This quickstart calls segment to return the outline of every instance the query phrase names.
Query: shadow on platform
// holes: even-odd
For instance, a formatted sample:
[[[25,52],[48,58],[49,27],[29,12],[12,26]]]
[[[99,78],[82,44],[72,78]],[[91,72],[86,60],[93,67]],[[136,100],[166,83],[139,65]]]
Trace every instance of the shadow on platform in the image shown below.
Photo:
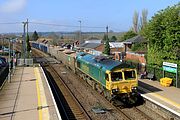
[[[138,85],[143,88],[144,88],[149,91],[149,93],[153,92],[164,91],[154,86],[148,84],[144,82],[138,81]],[[147,91],[146,93],[148,93]]]

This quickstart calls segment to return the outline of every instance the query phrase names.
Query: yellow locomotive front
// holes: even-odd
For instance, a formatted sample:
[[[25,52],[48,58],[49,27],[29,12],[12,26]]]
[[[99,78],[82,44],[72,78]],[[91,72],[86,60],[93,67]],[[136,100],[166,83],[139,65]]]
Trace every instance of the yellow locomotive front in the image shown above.
[[[110,92],[111,90],[111,96],[118,97],[123,100],[127,101],[127,99],[132,101],[133,100],[130,100],[135,98],[134,102],[135,101],[137,100],[136,96],[138,95],[137,91],[138,83],[138,78],[136,69],[128,68],[118,68],[120,69],[116,69],[112,71],[106,71],[107,76],[106,77],[106,87]]]
[[[112,94],[130,93],[135,89],[136,89],[138,85],[137,76],[137,71],[134,69],[127,69],[123,68],[125,69],[116,70],[109,72],[109,84],[107,84],[107,88],[111,89],[112,90]]]

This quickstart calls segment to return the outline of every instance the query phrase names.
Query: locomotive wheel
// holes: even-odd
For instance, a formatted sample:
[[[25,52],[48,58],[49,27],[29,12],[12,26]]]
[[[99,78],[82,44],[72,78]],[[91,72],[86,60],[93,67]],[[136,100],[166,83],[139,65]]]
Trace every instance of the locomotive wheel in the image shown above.
[[[99,93],[99,94],[103,95],[103,91],[104,91],[103,87],[100,83],[96,83],[96,88]]]
[[[97,83],[93,82],[93,86],[92,86],[94,90],[97,90],[96,85],[97,87]]]
[[[107,98],[108,94],[107,96],[107,91],[105,87],[102,87],[103,91],[102,95],[106,98]]]

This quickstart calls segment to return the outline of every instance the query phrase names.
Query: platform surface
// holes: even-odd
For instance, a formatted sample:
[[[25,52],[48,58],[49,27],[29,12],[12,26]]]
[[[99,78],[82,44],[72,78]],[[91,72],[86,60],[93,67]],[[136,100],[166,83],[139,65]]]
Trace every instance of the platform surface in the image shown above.
[[[50,90],[49,89],[46,79],[42,70],[40,67],[16,67],[14,74],[11,79],[12,80],[7,80],[3,87],[0,91],[0,120],[51,120],[58,120],[60,116],[55,102],[52,94]]]
[[[176,88],[172,86],[168,87],[165,87],[159,84],[161,83],[157,81],[154,81],[146,79],[139,79],[139,89],[143,91],[142,95],[157,103],[166,109],[167,109],[177,115],[180,116],[180,89],[178,88]]]

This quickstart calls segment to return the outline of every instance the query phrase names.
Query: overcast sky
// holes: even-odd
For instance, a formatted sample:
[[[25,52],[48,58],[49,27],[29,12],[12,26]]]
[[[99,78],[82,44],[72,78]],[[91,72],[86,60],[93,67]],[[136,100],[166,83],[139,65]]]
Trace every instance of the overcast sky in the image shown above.
[[[82,27],[82,31],[87,31],[91,32],[98,31],[105,31],[105,27],[108,25],[111,30],[120,32],[121,31],[126,31],[130,29],[132,25],[132,19],[135,9],[140,15],[143,9],[148,9],[148,17],[149,19],[158,11],[172,5],[177,4],[180,0],[0,0],[0,33],[9,32],[23,32],[23,27],[21,22],[25,21],[28,18],[30,22],[43,23],[63,25],[66,25],[64,26],[40,25],[30,23],[29,26],[30,32],[35,30],[40,31],[74,31],[79,29],[79,27],[69,27],[72,26],[79,26],[81,20],[81,25],[84,26],[99,27],[97,28],[90,28]],[[1,24],[4,23],[17,23],[18,24]]]

